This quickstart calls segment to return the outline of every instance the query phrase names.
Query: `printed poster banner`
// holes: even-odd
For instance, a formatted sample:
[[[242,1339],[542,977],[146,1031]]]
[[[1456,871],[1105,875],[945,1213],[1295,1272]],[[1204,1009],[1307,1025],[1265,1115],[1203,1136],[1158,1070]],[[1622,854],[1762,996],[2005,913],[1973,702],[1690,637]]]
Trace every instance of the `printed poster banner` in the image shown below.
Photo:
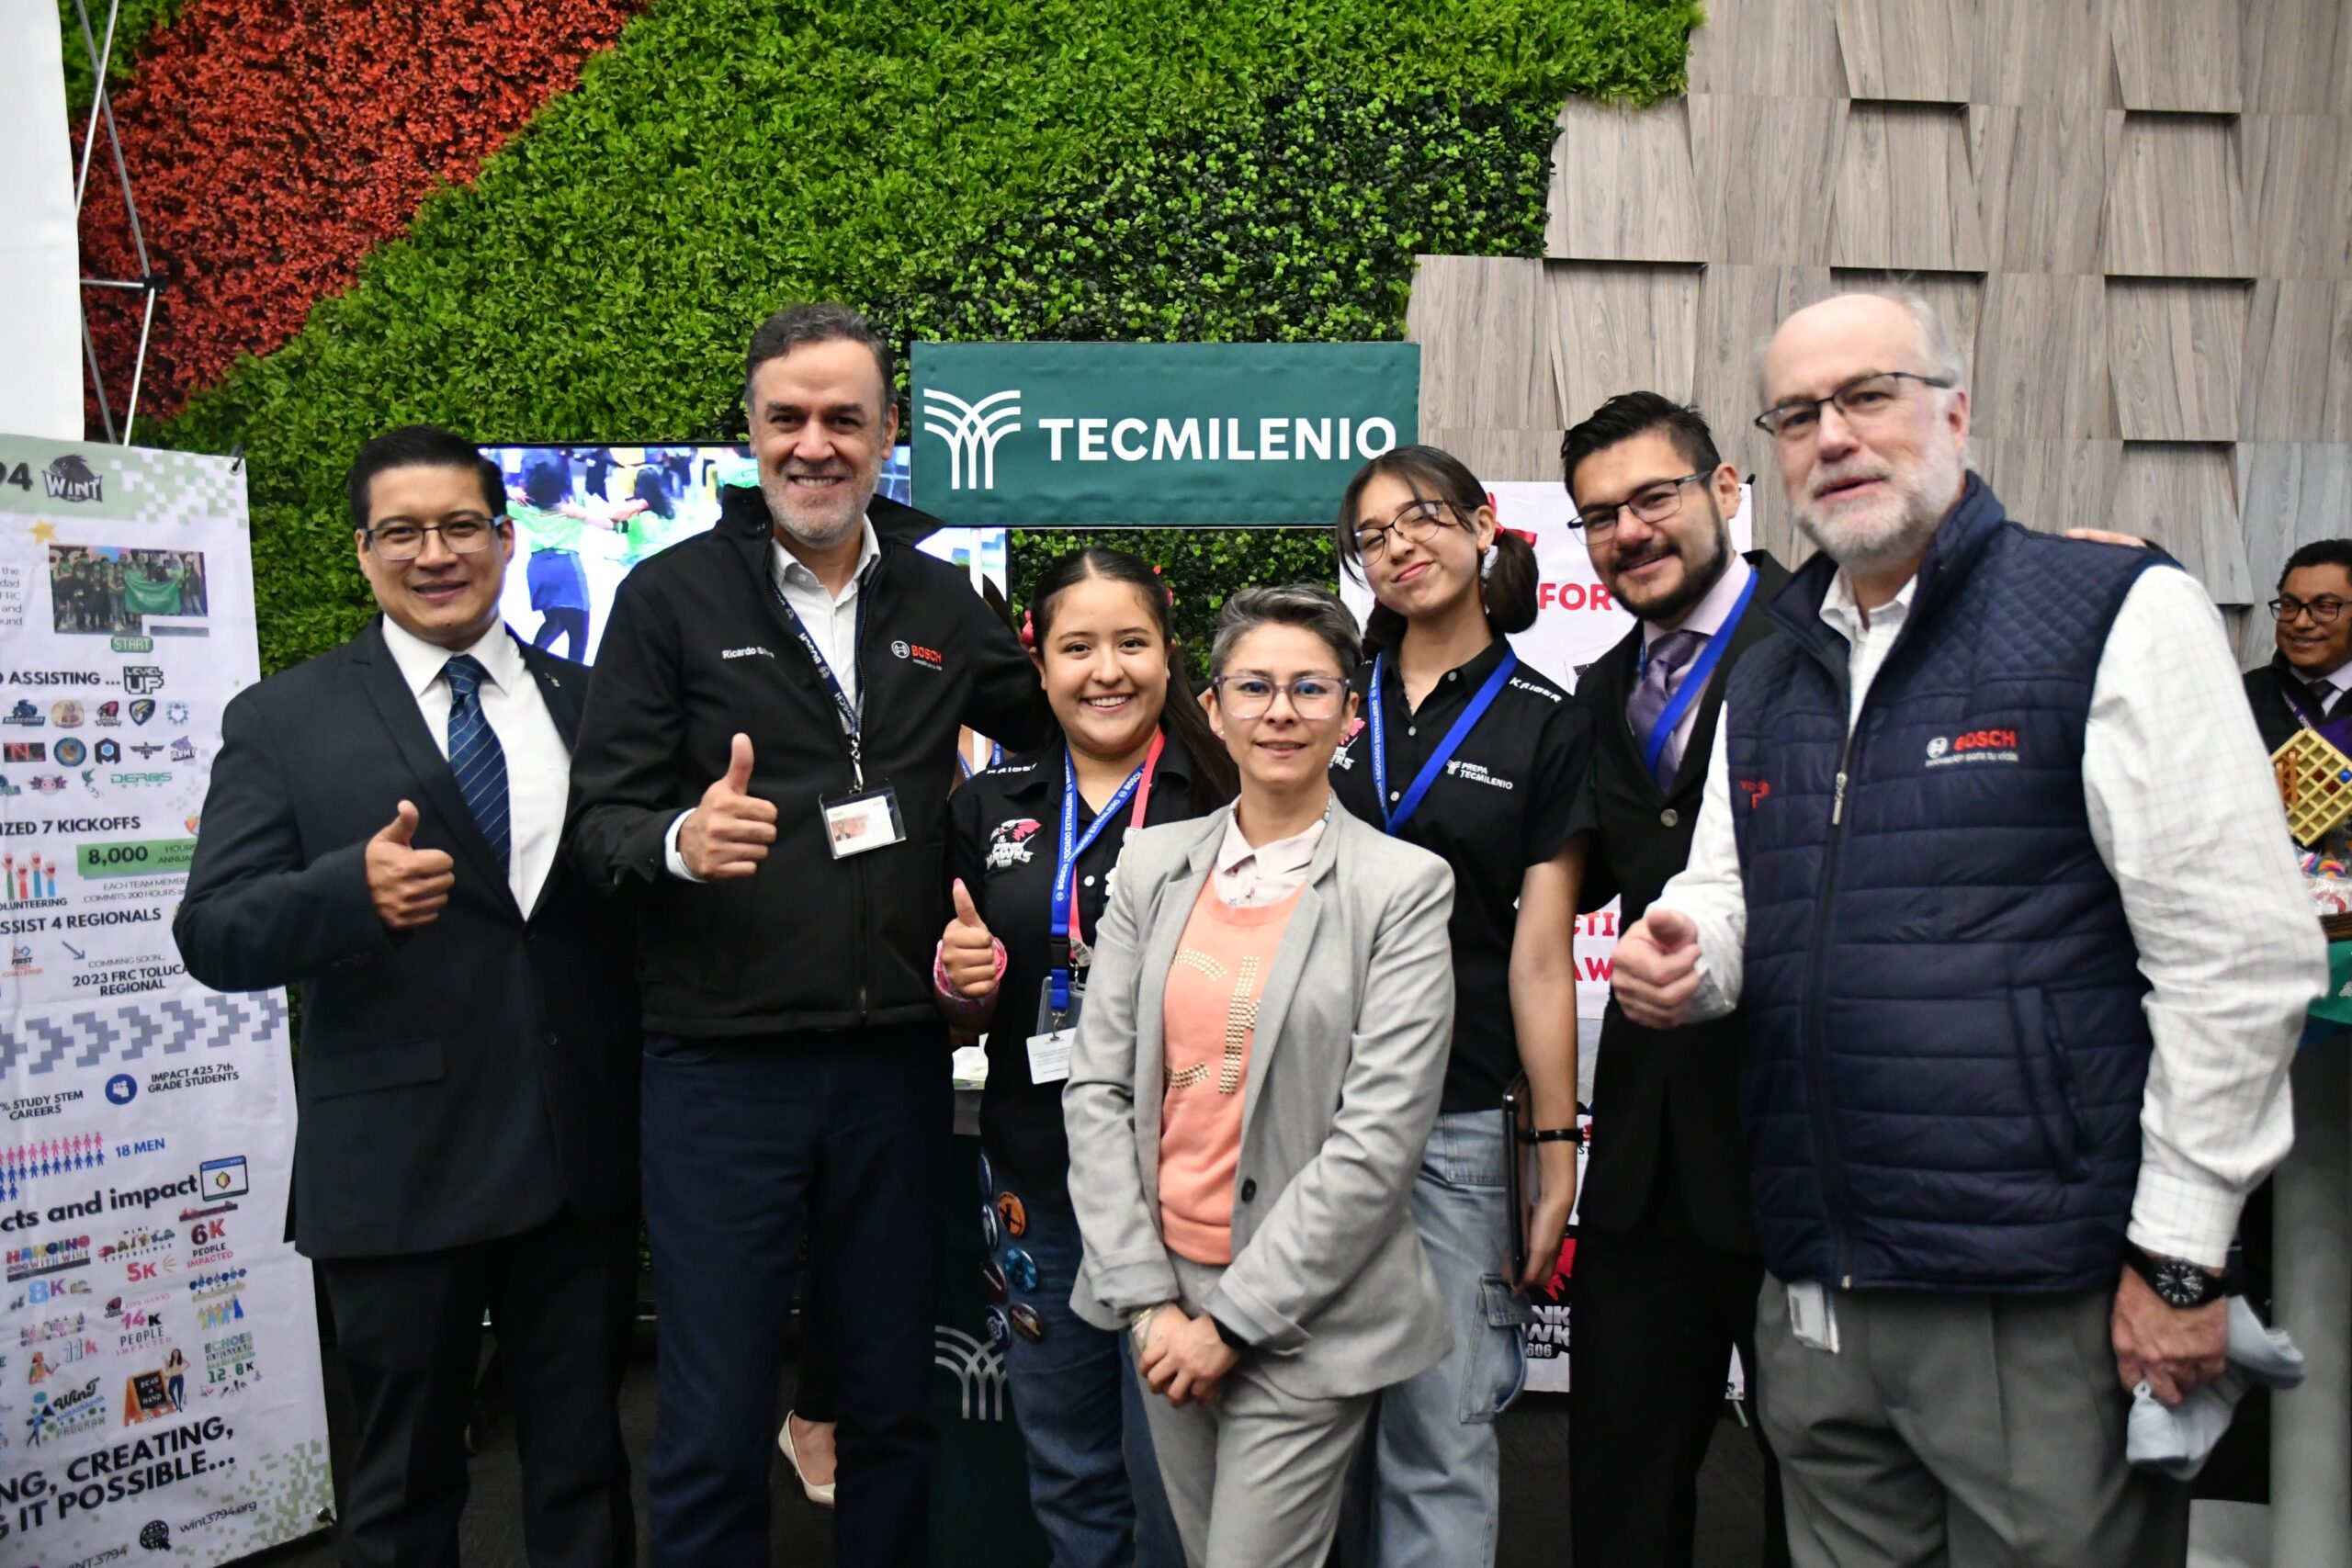
[[[914,344],[911,359],[912,503],[955,525],[1022,527],[1079,525],[1326,525],[1347,480],[1366,458],[1418,439],[1419,346],[1408,344],[1276,344],[987,343]]]
[[[185,976],[171,934],[227,700],[259,676],[243,475],[222,457],[0,437],[0,1562],[51,1567],[114,1561],[223,1563],[318,1529],[332,1496],[311,1271],[283,1237],[295,1119],[283,996],[213,994]]]

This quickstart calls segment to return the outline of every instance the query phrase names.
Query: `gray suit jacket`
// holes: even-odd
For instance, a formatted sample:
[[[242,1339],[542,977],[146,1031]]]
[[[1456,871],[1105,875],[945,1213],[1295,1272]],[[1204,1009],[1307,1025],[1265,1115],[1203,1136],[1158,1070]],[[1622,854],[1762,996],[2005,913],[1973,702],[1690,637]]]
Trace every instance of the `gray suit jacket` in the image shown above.
[[[1297,1398],[1339,1398],[1374,1391],[1437,1364],[1451,1347],[1450,1333],[1408,1199],[1438,1109],[1450,1041],[1454,990],[1447,931],[1453,875],[1442,860],[1335,810],[1322,837],[1261,997],[1246,1079],[1233,1218],[1234,1258],[1205,1307],[1251,1341],[1267,1381]],[[1202,819],[1146,829],[1127,841],[1099,933],[1063,1106],[1071,1155],[1069,1190],[1086,1246],[1072,1309],[1100,1327],[1124,1328],[1127,1313],[1179,1295],[1159,1223],[1158,1175],[1164,1077],[1162,1011],[1165,980],[1230,818],[1230,807]]]

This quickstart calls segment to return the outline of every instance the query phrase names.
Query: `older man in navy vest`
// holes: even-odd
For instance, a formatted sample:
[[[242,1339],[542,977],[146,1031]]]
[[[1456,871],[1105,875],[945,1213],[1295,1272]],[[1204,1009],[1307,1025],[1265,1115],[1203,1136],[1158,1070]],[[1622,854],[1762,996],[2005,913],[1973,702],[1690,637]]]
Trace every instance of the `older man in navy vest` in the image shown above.
[[[1796,1563],[2144,1568],[2186,1561],[2186,1495],[2125,1462],[2126,1403],[2143,1382],[2168,1404],[2220,1371],[2226,1338],[2222,1270],[2243,1200],[2290,1145],[2287,1072],[2305,1004],[2325,980],[2324,946],[2299,885],[2274,787],[2216,611],[2196,581],[2157,553],[2030,532],[1966,467],[1966,365],[1924,300],[1852,294],[1797,311],[1776,333],[1762,365],[1766,411],[1792,515],[1820,550],[1769,608],[1779,632],[1731,676],[1692,859],[1617,949],[1615,992],[1627,1015],[1657,1028],[1742,1009],[1742,1101],[1766,1280],[1758,1303],[1764,1422],[1781,1465]]]

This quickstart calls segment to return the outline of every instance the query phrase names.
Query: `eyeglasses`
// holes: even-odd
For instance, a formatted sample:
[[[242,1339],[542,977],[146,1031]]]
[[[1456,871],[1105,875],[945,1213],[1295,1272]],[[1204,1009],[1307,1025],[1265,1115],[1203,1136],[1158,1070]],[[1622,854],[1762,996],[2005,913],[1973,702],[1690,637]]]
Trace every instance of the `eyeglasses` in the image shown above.
[[[2332,625],[2338,619],[2346,607],[2346,600],[2330,595],[2305,602],[2286,595],[2269,601],[2267,607],[2277,621],[2281,625],[2290,624],[2307,611],[2316,625]]]
[[[1309,722],[1328,719],[1339,714],[1346,697],[1346,682],[1333,676],[1309,675],[1296,678],[1284,684],[1258,673],[1240,673],[1216,677],[1210,683],[1225,714],[1233,719],[1258,720],[1270,712],[1277,697],[1286,694],[1295,716]]]
[[[1696,472],[1675,479],[1657,481],[1645,486],[1621,504],[1594,507],[1571,518],[1571,526],[1581,529],[1591,538],[1605,538],[1612,535],[1622,513],[1630,511],[1634,517],[1647,524],[1663,523],[1678,513],[1681,505],[1682,487],[1711,477],[1705,472]]]
[[[1753,421],[1756,426],[1781,442],[1792,443],[1810,436],[1818,429],[1822,408],[1833,402],[1849,423],[1868,424],[1892,412],[1905,395],[1898,383],[1908,381],[1937,389],[1950,389],[1953,384],[1951,380],[1898,371],[1865,375],[1838,388],[1826,398],[1789,400],[1765,411]]]
[[[446,519],[436,525],[424,525],[399,520],[368,531],[368,540],[379,558],[389,562],[402,563],[417,558],[423,550],[426,534],[437,533],[450,552],[464,556],[487,550],[496,532],[497,523],[487,515],[465,514]]]
[[[1389,535],[1395,533],[1409,543],[1424,543],[1451,522],[1446,502],[1419,499],[1400,509],[1388,524],[1357,530],[1355,540],[1360,558],[1372,558],[1385,553]]]

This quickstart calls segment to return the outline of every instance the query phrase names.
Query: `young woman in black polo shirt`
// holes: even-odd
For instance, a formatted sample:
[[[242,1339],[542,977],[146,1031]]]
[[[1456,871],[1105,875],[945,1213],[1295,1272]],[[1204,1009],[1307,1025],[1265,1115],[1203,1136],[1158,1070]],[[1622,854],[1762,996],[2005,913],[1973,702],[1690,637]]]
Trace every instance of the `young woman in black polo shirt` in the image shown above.
[[[1062,737],[973,776],[950,800],[946,858],[956,914],[943,932],[935,982],[944,1012],[961,1028],[988,1032],[989,1073],[980,1112],[992,1334],[1001,1347],[1028,1452],[1032,1502],[1060,1563],[1182,1568],[1182,1556],[1155,1461],[1125,1335],[1091,1327],[1069,1308],[1082,1245],[1067,1192],[1069,1156],[1060,1103],[1090,953],[1125,833],[1131,828],[1201,817],[1234,796],[1235,767],[1192,694],[1173,634],[1167,591],[1150,567],[1127,552],[1096,547],[1062,557],[1035,583],[1025,633]]]
[[[1369,1561],[1384,1564],[1491,1564],[1498,1514],[1498,1450],[1492,1421],[1523,1381],[1515,1292],[1550,1277],[1573,1201],[1576,1146],[1566,1137],[1541,1143],[1542,1190],[1526,1228],[1524,1277],[1510,1280],[1517,1216],[1508,1213],[1501,1099],[1523,1068],[1541,1130],[1574,1129],[1577,1105],[1576,985],[1572,942],[1591,758],[1590,721],[1560,687],[1515,659],[1506,637],[1535,620],[1537,569],[1531,545],[1500,528],[1482,486],[1464,465],[1438,448],[1415,446],[1383,454],[1350,481],[1335,527],[1341,559],[1378,601],[1368,625],[1363,719],[1332,761],[1337,795],[1356,815],[1442,856],[1454,867],[1455,1030],[1439,1116],[1413,1195],[1418,1226],[1453,1316],[1454,1351],[1435,1369],[1382,1392],[1372,1427]]]

